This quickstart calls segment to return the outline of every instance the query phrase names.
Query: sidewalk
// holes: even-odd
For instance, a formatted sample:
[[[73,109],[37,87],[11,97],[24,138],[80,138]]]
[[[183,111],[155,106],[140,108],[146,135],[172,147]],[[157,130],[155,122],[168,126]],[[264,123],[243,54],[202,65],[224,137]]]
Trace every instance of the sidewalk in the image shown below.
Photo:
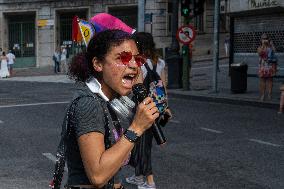
[[[18,69],[14,69],[14,76],[10,78],[6,78],[1,80],[14,81],[22,81],[41,82],[53,82],[68,83],[72,83],[75,81],[70,80],[66,74],[55,74],[53,70],[53,67],[45,67],[41,68],[28,68]]]
[[[186,91],[182,89],[168,89],[169,96],[174,97],[192,99],[214,102],[220,102],[232,104],[245,105],[249,105],[261,107],[272,108],[278,111],[279,105],[280,95],[280,91],[279,89],[284,80],[283,78],[274,78],[273,83],[272,100],[268,100],[260,101],[259,88],[259,79],[257,76],[251,77],[247,77],[247,90],[243,93],[233,93],[231,90],[231,78],[229,77],[228,70],[229,70],[228,65],[225,64],[220,66],[220,72],[217,73],[218,78],[217,87],[217,93],[213,92],[212,72],[204,76],[204,73],[201,73],[196,70],[191,70],[192,77],[190,79],[190,90]]]
[[[204,76],[197,71],[191,70],[192,76],[190,80],[191,85],[190,86],[191,89],[186,91],[182,89],[168,89],[169,96],[175,98],[175,97],[180,98],[193,99],[214,102],[218,102],[234,104],[245,105],[249,105],[272,108],[276,111],[278,110],[280,93],[279,88],[282,82],[283,82],[283,78],[275,78],[274,83],[273,92],[271,101],[265,101],[261,102],[259,99],[258,85],[259,79],[256,77],[247,77],[247,91],[243,93],[236,94],[231,92],[230,87],[230,78],[228,75],[228,69],[225,65],[224,67],[220,67],[220,72],[218,72],[218,92],[213,94],[212,89],[212,76],[210,75]],[[55,82],[68,83],[72,83],[75,81],[70,80],[67,75],[63,74],[54,74],[52,68],[45,68],[15,69],[15,76],[11,78],[1,79],[7,81],[20,81],[43,82]]]

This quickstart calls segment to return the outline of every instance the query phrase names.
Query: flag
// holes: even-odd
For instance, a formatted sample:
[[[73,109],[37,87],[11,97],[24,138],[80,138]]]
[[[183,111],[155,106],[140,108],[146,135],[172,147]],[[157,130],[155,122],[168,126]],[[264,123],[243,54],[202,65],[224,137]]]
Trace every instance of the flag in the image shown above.
[[[110,29],[119,29],[129,33],[134,33],[136,29],[133,29],[127,25],[119,19],[109,14],[105,13],[99,13],[93,17],[88,21],[87,21],[80,19],[76,16],[73,18],[72,29],[72,37],[73,41],[79,42],[82,41],[82,37],[83,38],[85,45],[88,46],[88,44],[92,37],[97,33]]]
[[[72,41],[77,42],[81,42],[82,40],[82,36],[80,31],[79,26],[78,24],[79,20],[78,16],[74,16],[72,22]]]
[[[93,25],[87,21],[83,20],[80,19],[78,23],[81,33],[82,36],[86,46],[87,46],[92,37],[95,35],[95,29]]]

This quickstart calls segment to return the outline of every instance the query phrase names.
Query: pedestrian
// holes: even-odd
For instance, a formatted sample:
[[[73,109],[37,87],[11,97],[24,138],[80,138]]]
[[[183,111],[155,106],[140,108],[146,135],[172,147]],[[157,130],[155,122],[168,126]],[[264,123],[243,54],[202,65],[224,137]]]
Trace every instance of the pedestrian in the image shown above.
[[[282,114],[284,109],[283,110],[284,106],[284,85],[283,83],[280,87],[280,98],[279,109],[278,113],[281,114]]]
[[[224,41],[224,45],[225,53],[226,57],[229,56],[230,41],[230,36],[227,34]]]
[[[135,173],[131,177],[125,178],[127,183],[138,185],[138,189],[155,189],[156,185],[154,180],[154,176],[152,168],[152,160],[151,156],[153,135],[151,128],[142,135],[138,142],[135,146],[135,150],[132,151],[132,160],[130,161],[132,165],[135,169]],[[163,83],[165,84],[165,61],[159,57],[155,48],[155,44],[152,35],[149,33],[143,32],[139,32],[133,35],[135,40],[136,40],[138,47],[140,53],[145,55],[147,59],[145,64],[141,68],[142,72],[142,76],[139,82],[144,83],[146,76],[147,78],[148,69],[155,70],[161,78]],[[165,114],[170,117],[172,116],[170,109],[166,108]],[[159,110],[161,108],[156,104]]]
[[[3,78],[8,78],[10,76],[8,68],[8,59],[6,55],[5,51],[3,51],[1,57],[1,62],[0,77]]]
[[[136,113],[130,126],[124,132],[121,128],[119,120],[111,108],[108,104],[109,101],[117,97],[128,95],[139,76],[140,70],[140,66],[145,63],[143,56],[139,55],[136,44],[129,33],[119,30],[107,30],[95,34],[88,44],[86,51],[79,54],[71,59],[68,75],[81,85],[76,92],[70,107],[74,110],[68,115],[71,128],[69,137],[67,141],[66,152],[67,165],[68,169],[67,188],[103,188],[112,189],[113,181],[112,177],[117,173],[123,164],[128,158],[133,147],[138,138],[150,127],[159,115],[157,107],[150,97],[145,98],[142,103],[138,105]]]
[[[275,54],[275,49],[272,42],[268,37],[268,36],[265,32],[261,37],[261,44],[258,48],[257,50],[259,57],[259,67],[258,74],[260,79],[259,83],[260,99],[262,101],[264,101],[266,93],[267,91],[267,99],[270,100],[272,99],[273,78],[276,74],[277,68],[277,58]]]
[[[65,46],[62,46],[61,49],[61,69],[63,73],[67,73],[68,69],[67,62],[67,51]]]
[[[60,48],[58,47],[57,47],[54,53],[52,59],[53,57],[54,65],[54,73],[58,73],[61,72],[60,67],[61,56],[60,52]]]
[[[12,51],[13,50],[9,50],[9,53],[7,54],[8,62],[8,68],[10,76],[11,78],[13,74],[13,66],[15,62],[16,58]]]

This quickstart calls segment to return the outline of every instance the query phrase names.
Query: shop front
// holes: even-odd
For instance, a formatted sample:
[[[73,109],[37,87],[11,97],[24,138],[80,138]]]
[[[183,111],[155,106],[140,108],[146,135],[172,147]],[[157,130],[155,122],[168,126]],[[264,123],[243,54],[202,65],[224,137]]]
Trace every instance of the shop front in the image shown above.
[[[256,75],[258,70],[258,64],[259,60],[257,50],[260,44],[261,35],[265,33],[269,36],[275,47],[278,60],[278,76],[284,76],[284,7],[284,2],[279,0],[243,0],[242,3],[235,1],[231,0],[229,10],[231,21],[230,28],[231,44],[230,63],[240,63],[242,62],[248,64],[248,75]]]

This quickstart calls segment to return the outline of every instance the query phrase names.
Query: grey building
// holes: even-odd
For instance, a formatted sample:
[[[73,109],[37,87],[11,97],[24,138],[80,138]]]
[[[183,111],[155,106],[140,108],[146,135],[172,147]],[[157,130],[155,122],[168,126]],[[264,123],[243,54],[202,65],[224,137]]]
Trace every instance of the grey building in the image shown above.
[[[75,15],[87,20],[98,13],[105,12],[109,13],[119,18],[132,27],[137,29],[138,23],[138,0],[0,0],[0,47],[6,51],[12,48],[16,54],[17,60],[14,66],[18,68],[53,66],[52,55],[57,47],[64,45],[68,47],[68,54],[73,55],[80,44],[75,44],[72,40],[72,20]],[[158,49],[163,56],[165,56],[165,48],[171,46],[172,38],[172,19],[174,19],[178,26],[182,26],[182,19],[179,12],[178,18],[173,18],[173,3],[181,3],[177,0],[145,0],[145,31],[152,33]],[[192,20],[198,32],[198,36],[195,40],[201,39],[201,49],[204,49],[203,46],[208,46],[208,39],[212,38],[213,28],[213,2],[210,0],[206,0],[205,4],[205,10],[203,14]],[[226,27],[225,22],[221,21],[222,31],[226,31]]]
[[[267,33],[273,42],[275,46],[278,57],[278,63],[279,71],[277,75],[284,76],[284,17],[284,0],[228,0],[228,11],[230,16],[231,24],[231,28],[230,32],[231,36],[231,63],[236,62],[234,63],[244,62],[248,64],[249,69],[247,74],[257,74],[258,64],[258,55],[256,52],[257,48],[260,44],[260,38],[263,33]]]
[[[36,67],[49,66],[53,65],[52,59],[52,55],[56,47],[63,45],[67,46],[70,54],[72,52],[71,47],[75,47],[72,41],[72,18],[76,15],[84,19],[88,19],[100,12],[107,12],[121,19],[133,28],[137,28],[138,16],[138,0],[47,0],[0,0],[0,45],[4,50],[13,49],[17,57],[17,61],[15,67],[21,68],[26,67]],[[170,29],[171,29],[169,21],[171,13],[170,7],[168,0],[146,0],[145,7],[146,20],[145,25],[145,30],[152,33],[159,49],[164,52],[165,47],[169,46],[171,41]]]

